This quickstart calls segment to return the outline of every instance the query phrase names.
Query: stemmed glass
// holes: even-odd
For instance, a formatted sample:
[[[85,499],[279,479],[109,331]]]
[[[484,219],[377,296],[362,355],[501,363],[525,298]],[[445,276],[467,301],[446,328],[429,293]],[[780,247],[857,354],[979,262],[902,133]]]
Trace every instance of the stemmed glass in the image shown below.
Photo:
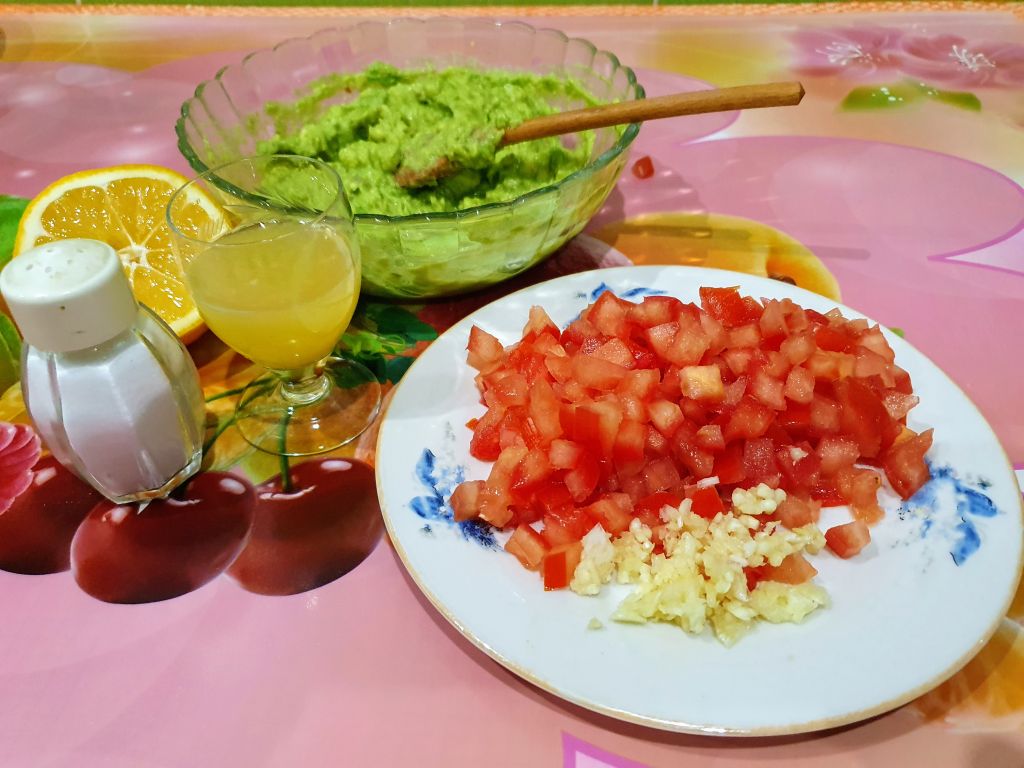
[[[332,355],[351,319],[360,293],[360,257],[352,214],[339,177],[331,167],[315,159],[286,155],[243,158],[207,171],[180,188],[168,203],[167,215],[173,246],[183,268],[186,284],[207,326],[231,348],[272,372],[255,380],[240,395],[235,421],[243,437],[256,448],[279,455],[298,456],[327,452],[356,438],[374,420],[380,405],[380,386],[372,373],[361,364]],[[212,197],[226,214],[211,226],[208,217],[195,216],[195,207]]]

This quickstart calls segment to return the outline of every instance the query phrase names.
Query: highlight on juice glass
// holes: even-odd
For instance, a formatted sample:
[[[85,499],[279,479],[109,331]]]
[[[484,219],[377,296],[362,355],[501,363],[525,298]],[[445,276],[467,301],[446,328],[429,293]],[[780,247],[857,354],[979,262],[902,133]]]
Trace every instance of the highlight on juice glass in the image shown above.
[[[251,445],[270,453],[292,456],[310,455],[333,450],[360,435],[378,415],[381,387],[372,373],[359,363],[334,356],[335,347],[353,315],[360,292],[360,254],[352,214],[339,175],[325,163],[306,157],[279,155],[240,159],[207,171],[180,188],[168,203],[167,218],[189,290],[207,326],[231,348],[272,372],[255,380],[241,393],[236,413],[238,430]],[[193,188],[200,187],[223,207],[228,223],[208,224],[209,219],[190,215]]]

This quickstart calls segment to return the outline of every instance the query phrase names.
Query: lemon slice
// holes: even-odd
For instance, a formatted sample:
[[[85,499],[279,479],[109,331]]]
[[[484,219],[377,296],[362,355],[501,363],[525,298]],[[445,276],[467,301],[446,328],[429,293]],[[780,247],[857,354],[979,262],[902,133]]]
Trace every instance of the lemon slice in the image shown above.
[[[15,256],[40,244],[67,238],[90,238],[108,243],[118,252],[137,299],[154,311],[187,343],[201,335],[205,327],[185,284],[181,268],[171,248],[171,234],[165,220],[165,211],[172,194],[188,180],[173,170],[151,165],[123,165],[79,172],[60,179],[46,188],[29,203],[20,220],[13,251]],[[224,213],[212,198],[197,189],[188,210],[196,228],[218,228],[224,219]]]

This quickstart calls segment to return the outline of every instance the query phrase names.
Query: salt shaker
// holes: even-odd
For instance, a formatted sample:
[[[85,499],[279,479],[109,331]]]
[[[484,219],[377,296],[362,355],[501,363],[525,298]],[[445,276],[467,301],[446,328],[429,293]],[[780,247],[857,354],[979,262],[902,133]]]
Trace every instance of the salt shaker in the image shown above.
[[[21,383],[27,410],[47,447],[59,461],[115,503],[154,499],[168,494],[200,467],[204,429],[204,405],[197,370],[178,336],[148,308],[137,304],[117,254],[108,244],[88,239],[72,239],[43,244],[13,259],[0,274],[0,289],[24,338]]]

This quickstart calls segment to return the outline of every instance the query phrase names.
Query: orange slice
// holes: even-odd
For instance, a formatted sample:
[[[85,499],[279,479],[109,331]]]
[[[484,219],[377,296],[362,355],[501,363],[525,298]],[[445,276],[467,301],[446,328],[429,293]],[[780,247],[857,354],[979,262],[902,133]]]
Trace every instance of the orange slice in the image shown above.
[[[31,201],[20,219],[13,251],[15,256],[35,246],[59,239],[90,238],[106,242],[117,250],[137,299],[154,311],[187,343],[201,335],[205,327],[185,285],[182,270],[171,248],[171,234],[165,220],[165,211],[172,194],[188,180],[176,171],[152,165],[124,165],[75,173],[54,182]],[[213,200],[197,189],[189,211],[196,227],[217,226],[225,215]]]

